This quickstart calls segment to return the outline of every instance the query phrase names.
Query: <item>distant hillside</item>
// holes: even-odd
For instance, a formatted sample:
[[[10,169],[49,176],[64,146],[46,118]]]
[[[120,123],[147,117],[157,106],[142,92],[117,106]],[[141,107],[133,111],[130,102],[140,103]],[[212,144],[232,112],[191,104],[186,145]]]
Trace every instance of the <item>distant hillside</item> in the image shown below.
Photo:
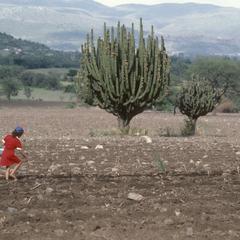
[[[14,64],[23,66],[29,68],[34,68],[57,67],[79,67],[79,61],[80,55],[76,52],[68,52],[56,51],[51,49],[45,45],[25,40],[15,38],[5,33],[0,33],[0,64]]]
[[[52,51],[50,48],[43,44],[33,42],[25,40],[19,39],[17,39],[12,36],[5,33],[0,33],[0,50],[4,50],[8,52],[9,51],[17,53],[18,52],[32,53],[34,51],[46,53],[48,53]]]
[[[154,25],[156,34],[165,36],[168,51],[172,54],[179,53],[183,53],[186,55],[226,55],[240,56],[240,9],[223,7],[207,4],[196,4],[192,3],[180,4],[158,4],[153,6],[134,4],[126,4],[111,8],[103,5],[92,0],[43,0],[0,0],[0,31],[5,32],[14,36],[43,43],[55,49],[68,50],[79,50],[81,44],[85,39],[86,35],[93,27],[96,35],[99,35],[102,31],[104,21],[110,26],[115,25],[118,20],[127,25],[133,22],[138,26],[140,17],[143,18],[145,30],[149,30],[152,24]]]
[[[221,9],[221,7],[209,4],[200,4],[188,3],[184,4],[164,3],[163,4],[159,4],[147,6],[148,5],[138,4],[125,4],[117,6],[116,9],[120,10],[126,13],[127,14],[134,14],[135,16],[152,19],[155,18],[161,18],[159,19],[167,18],[171,21],[171,18],[175,18],[184,16],[188,15],[199,14],[213,13],[220,9]]]

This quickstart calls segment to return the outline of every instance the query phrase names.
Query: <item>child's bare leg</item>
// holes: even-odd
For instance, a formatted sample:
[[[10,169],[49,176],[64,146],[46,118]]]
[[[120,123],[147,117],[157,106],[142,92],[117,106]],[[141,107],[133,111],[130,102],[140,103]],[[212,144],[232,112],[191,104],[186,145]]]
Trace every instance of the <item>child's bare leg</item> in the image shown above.
[[[8,167],[6,167],[5,177],[7,181],[9,180],[10,168]]]
[[[10,177],[13,178],[14,181],[18,180],[16,179],[18,178],[14,175],[10,173]]]
[[[13,169],[12,171],[11,169],[10,175],[16,177],[14,176],[16,172],[22,164],[22,162],[18,163]]]

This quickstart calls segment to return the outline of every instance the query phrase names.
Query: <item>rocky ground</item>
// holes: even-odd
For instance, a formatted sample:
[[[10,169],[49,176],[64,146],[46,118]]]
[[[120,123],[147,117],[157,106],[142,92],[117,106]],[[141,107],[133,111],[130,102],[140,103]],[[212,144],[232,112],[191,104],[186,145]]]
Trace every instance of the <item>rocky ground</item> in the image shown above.
[[[240,132],[240,115],[236,114],[209,116],[199,119],[196,137],[180,137],[180,130],[183,124],[183,116],[164,113],[145,112],[133,120],[131,136],[119,136],[115,128],[116,124],[114,117],[96,108],[83,108],[67,109],[62,106],[16,106],[0,108],[1,136],[19,124],[27,130],[23,140],[24,145],[29,154],[29,161],[24,164],[18,175],[19,181],[6,183],[3,176],[0,180],[0,239],[8,240],[17,239],[46,240],[55,239],[118,240],[129,239],[134,240],[167,239],[207,239],[211,240],[224,239],[240,239]]]

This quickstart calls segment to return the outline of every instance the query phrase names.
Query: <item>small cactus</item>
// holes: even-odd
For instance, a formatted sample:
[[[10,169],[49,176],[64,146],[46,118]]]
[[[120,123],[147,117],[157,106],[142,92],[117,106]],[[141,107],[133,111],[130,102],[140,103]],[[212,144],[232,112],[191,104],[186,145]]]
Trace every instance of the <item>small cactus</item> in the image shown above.
[[[212,112],[215,107],[220,101],[222,96],[225,92],[225,89],[217,89],[212,86],[209,81],[204,78],[197,76],[193,76],[191,80],[186,82],[182,87],[180,91],[177,96],[175,107],[177,107],[180,111],[180,112],[188,117],[185,121],[185,128],[183,134],[186,135],[194,135],[195,133],[197,120],[200,116],[204,116],[210,112]]]

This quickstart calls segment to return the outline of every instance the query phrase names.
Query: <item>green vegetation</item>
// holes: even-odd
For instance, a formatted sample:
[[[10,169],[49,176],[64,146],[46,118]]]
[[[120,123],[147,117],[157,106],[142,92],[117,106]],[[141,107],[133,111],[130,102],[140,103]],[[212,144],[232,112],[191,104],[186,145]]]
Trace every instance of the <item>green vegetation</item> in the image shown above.
[[[89,105],[91,106],[96,105],[96,98],[92,89],[91,88],[91,84],[88,78],[88,72],[85,64],[84,63],[84,58],[81,59],[80,69],[77,75],[75,83],[75,90],[77,95],[78,101],[83,103],[84,104]]]
[[[28,98],[26,99],[31,99],[29,98],[33,95],[32,94],[33,89],[29,87],[24,87],[24,95]]]
[[[137,47],[135,44],[135,32],[133,24],[130,33],[125,26],[118,23],[116,37],[113,26],[110,31],[104,24],[104,37],[97,40],[97,47],[94,46],[93,31],[91,33],[91,39],[87,38],[87,42],[82,47],[82,53],[83,55],[81,73],[85,75],[86,71],[90,87],[96,98],[98,106],[118,117],[119,128],[125,132],[129,132],[129,124],[133,117],[142,112],[148,107],[150,107],[163,91],[169,82],[169,63],[164,44],[163,37],[159,46],[159,39],[155,37],[153,27],[150,34],[146,40],[144,36],[142,21],[140,21],[139,43]]]
[[[1,96],[5,96],[9,100],[16,99],[18,94],[21,95],[20,99],[26,98],[30,100],[36,100],[40,99],[45,100],[50,100],[49,96],[48,98],[49,92],[52,92],[54,101],[62,101],[62,99],[69,99],[68,95],[75,95],[75,88],[74,81],[69,79],[67,75],[70,70],[68,69],[59,69],[55,68],[43,69],[35,69],[27,70],[21,67],[13,65],[11,66],[0,66],[0,92]],[[42,92],[42,96],[37,94],[38,92]],[[40,91],[40,89],[49,90],[49,91]],[[15,85],[16,90],[13,90],[13,85]],[[10,89],[12,89],[12,93],[9,94]],[[44,96],[45,93],[48,96]]]
[[[240,110],[240,60],[232,59],[224,57],[202,57],[195,60],[190,66],[186,73],[188,80],[192,74],[196,74],[207,79],[211,82],[214,87],[219,88],[227,87],[227,90],[225,94],[225,97],[232,101],[235,106],[235,110],[238,111]]]
[[[57,75],[52,73],[47,74],[30,72],[29,71],[25,71],[20,75],[20,79],[23,85],[29,87],[36,87],[49,89],[54,90],[56,90],[60,88],[60,83],[59,79]]]
[[[2,94],[6,96],[8,100],[9,101],[10,101],[12,96],[17,96],[20,89],[20,86],[18,82],[15,78],[5,78],[2,82],[2,87],[1,91],[2,89]]]
[[[47,68],[56,67],[60,68],[64,67],[66,68],[75,67],[79,67],[79,62],[80,54],[77,52],[68,52],[56,51],[51,49],[45,45],[28,41],[19,39],[16,39],[11,36],[4,33],[0,33],[0,65],[16,65],[21,66],[25,68],[31,69],[36,68]]]
[[[21,67],[16,65],[0,65],[0,81],[6,78],[17,77],[24,71],[24,68]]]
[[[195,133],[197,119],[201,116],[205,116],[205,115],[213,110],[216,105],[220,100],[226,89],[218,89],[209,81],[205,79],[198,76],[193,76],[191,80],[186,82],[182,87],[180,91],[177,96],[176,102],[176,106],[180,111],[180,112],[188,117],[183,134],[184,135],[194,135]]]
[[[149,53],[151,38],[153,42],[157,40],[151,36],[147,41],[146,39],[144,51],[147,59],[141,58],[142,47],[135,48],[134,34],[130,33],[127,37],[127,28],[121,27],[120,32],[114,36],[114,31],[105,30],[105,35],[103,39],[99,39],[96,48],[96,56],[88,55],[89,59],[98,60],[96,69],[93,60],[87,69],[86,66],[86,58],[81,58],[80,70],[78,73],[80,54],[72,52],[66,53],[52,50],[41,44],[14,38],[6,34],[0,33],[0,94],[9,100],[14,99],[44,100],[65,101],[75,99],[74,95],[76,94],[78,101],[82,104],[97,105],[97,103],[105,109],[118,117],[119,121],[119,125],[128,125],[133,117],[145,109],[150,108],[161,111],[173,111],[177,96],[183,82],[190,81],[193,74],[208,80],[215,89],[221,89],[226,87],[226,91],[220,103],[217,108],[218,111],[227,112],[235,112],[240,111],[240,62],[237,58],[219,57],[218,56],[206,57],[202,56],[194,59],[186,58],[182,56],[172,56],[170,73],[171,77],[171,81],[169,86],[165,87],[165,91],[161,90],[157,97],[148,95],[142,96],[147,92],[148,88],[145,79],[146,75],[151,76],[150,71],[144,69],[146,62],[149,66],[154,62],[150,56],[154,56],[153,52]],[[93,72],[97,69],[104,81],[97,81]],[[97,52],[97,49],[102,50],[104,46],[107,46],[107,51]],[[89,49],[92,47],[89,40]],[[120,81],[125,82],[119,86]],[[115,54],[117,47],[119,51]],[[160,52],[166,49],[159,49]],[[140,80],[142,75],[144,80]],[[52,93],[53,98],[49,97]],[[149,40],[149,46],[146,45]],[[85,52],[87,48],[85,44]],[[124,48],[128,45],[128,49]],[[104,61],[100,60],[104,57]],[[153,83],[149,83],[149,87]],[[135,85],[135,92],[133,88]]]
[[[240,60],[232,58],[212,56],[213,57],[200,57],[195,59],[191,59],[182,57],[172,56],[171,59],[171,80],[167,96],[163,98],[157,100],[154,105],[154,109],[165,111],[172,111],[176,100],[176,96],[179,91],[181,86],[183,82],[191,80],[192,75],[198,75],[202,78],[208,79],[215,88],[226,88],[226,91],[222,100],[220,104],[225,106],[219,106],[218,109],[219,111],[230,112],[235,112],[240,111]]]
[[[215,87],[221,87],[219,88],[228,87],[224,95],[223,102],[218,108],[219,111],[230,112],[236,112],[240,111],[240,60],[231,58],[223,57],[200,57],[195,59],[191,59],[180,56],[171,56],[171,80],[166,92],[162,93],[159,98],[154,101],[153,109],[161,111],[173,111],[176,99],[176,96],[180,89],[183,82],[191,79],[191,75],[196,74],[200,76],[200,77],[208,79]],[[81,101],[91,105],[95,104],[94,96],[90,88],[89,83],[87,79],[87,75],[86,73],[79,76],[77,83],[81,87],[77,87],[78,93],[78,97]]]
[[[154,159],[154,161],[158,169],[159,173],[164,173],[166,172],[166,168],[164,162],[160,157],[160,156],[159,152],[155,152],[153,157]]]
[[[32,99],[33,90],[37,92],[36,88],[58,91],[69,93],[75,93],[74,80],[76,74],[77,74],[76,70],[79,66],[79,62],[80,54],[76,52],[63,52],[52,50],[46,46],[41,44],[14,38],[11,36],[0,32],[0,82],[1,96],[5,96],[10,101],[12,98],[17,96],[22,91],[25,98]],[[43,95],[40,99],[46,99]]]
[[[35,87],[29,89],[31,89],[31,95],[29,98],[27,97],[25,92],[25,88],[21,88],[16,96],[11,96],[11,101],[18,100],[25,100],[27,99],[31,101],[38,101],[57,102],[65,102],[67,103],[76,101],[76,95],[72,93],[66,93],[62,90],[51,90],[40,88],[33,88]],[[1,94],[0,97],[2,99],[6,97],[6,95]],[[0,92],[2,93],[2,91],[0,88]]]

